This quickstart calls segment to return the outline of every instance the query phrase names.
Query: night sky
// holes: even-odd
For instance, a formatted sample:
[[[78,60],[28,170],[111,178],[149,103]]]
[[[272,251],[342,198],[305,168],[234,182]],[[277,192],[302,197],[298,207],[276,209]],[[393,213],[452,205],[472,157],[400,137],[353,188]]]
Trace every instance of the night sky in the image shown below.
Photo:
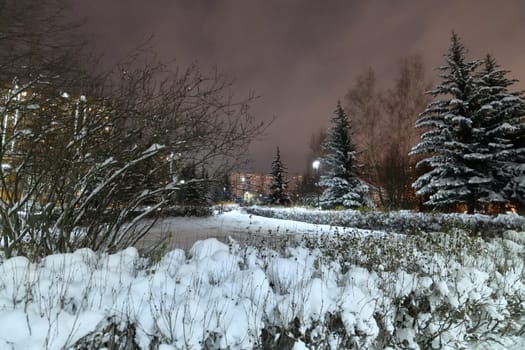
[[[262,140],[255,142],[251,148],[252,170],[269,172],[276,145],[280,146],[282,158],[292,174],[306,170],[306,157],[311,134],[327,126],[338,99],[342,99],[356,77],[369,67],[374,68],[381,83],[387,87],[395,77],[399,60],[408,54],[421,54],[433,80],[438,81],[434,68],[443,62],[443,55],[448,47],[451,30],[456,30],[469,50],[469,59],[481,58],[488,52],[492,53],[504,68],[511,70],[510,77],[525,81],[525,1],[434,1],[418,0],[408,1],[234,0],[218,1],[206,0],[73,0],[74,11],[87,20],[85,31],[98,49],[103,50],[108,61],[124,56],[146,38],[153,34],[153,47],[163,60],[176,62],[184,67],[195,61],[205,70],[215,66],[228,77],[235,81],[235,93],[244,98],[251,90],[261,97],[253,106],[253,112],[259,120],[276,119]],[[521,82],[516,87],[525,88],[525,83]]]

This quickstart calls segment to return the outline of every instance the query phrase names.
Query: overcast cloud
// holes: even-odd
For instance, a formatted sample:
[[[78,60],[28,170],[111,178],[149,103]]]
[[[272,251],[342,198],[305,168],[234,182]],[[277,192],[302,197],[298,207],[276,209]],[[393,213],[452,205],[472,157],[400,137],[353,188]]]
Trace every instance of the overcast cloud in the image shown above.
[[[253,106],[253,111],[260,120],[269,120],[274,116],[278,117],[262,141],[255,142],[252,148],[253,170],[269,171],[276,145],[280,146],[282,157],[292,173],[305,171],[309,136],[320,128],[327,127],[337,100],[342,98],[357,76],[370,66],[375,69],[381,82],[386,85],[395,77],[397,61],[405,55],[420,53],[427,64],[430,76],[434,78],[433,68],[442,63],[442,56],[448,46],[451,29],[457,31],[467,46],[470,58],[482,58],[486,52],[493,53],[504,68],[511,70],[511,77],[525,81],[525,1],[439,1],[419,0],[389,1],[229,0],[225,1],[199,0],[74,0],[74,10],[87,19],[86,31],[99,48],[105,51],[107,59],[122,56],[150,35],[154,35],[154,48],[164,60],[176,59],[178,64],[185,66],[195,61],[205,69],[215,66],[229,77],[235,80],[235,92],[243,97],[251,90],[261,97]],[[518,87],[524,88],[525,84],[519,83]]]

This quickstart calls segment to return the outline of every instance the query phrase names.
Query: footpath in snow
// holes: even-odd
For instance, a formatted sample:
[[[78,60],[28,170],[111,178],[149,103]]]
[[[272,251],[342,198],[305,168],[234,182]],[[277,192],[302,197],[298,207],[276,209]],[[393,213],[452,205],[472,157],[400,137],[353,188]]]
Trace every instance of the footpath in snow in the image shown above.
[[[359,236],[384,235],[386,232],[327,225],[319,225],[297,221],[271,218],[248,214],[238,207],[233,210],[208,217],[182,217],[164,218],[159,221],[142,241],[140,245],[145,246],[154,244],[165,238],[170,248],[178,248],[189,249],[198,240],[210,238],[216,238],[222,241],[227,241],[231,237],[242,242],[248,242],[252,239],[256,240],[262,236],[273,237],[278,240],[280,235],[297,235],[310,234],[314,235],[339,233],[344,234],[351,234]]]

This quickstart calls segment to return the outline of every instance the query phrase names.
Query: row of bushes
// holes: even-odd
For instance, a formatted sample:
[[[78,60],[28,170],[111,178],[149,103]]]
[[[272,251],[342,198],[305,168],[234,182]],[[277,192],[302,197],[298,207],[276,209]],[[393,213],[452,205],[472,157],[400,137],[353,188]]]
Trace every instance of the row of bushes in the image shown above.
[[[208,247],[185,261],[179,251],[179,262],[167,264],[179,287],[186,287],[182,272],[188,270],[186,265],[195,265],[200,278],[199,293],[191,291],[190,295],[199,299],[199,304],[216,307],[216,301],[206,299],[211,295],[229,295],[236,305],[242,303],[237,299],[248,298],[253,302],[255,323],[250,322],[246,333],[235,340],[227,335],[234,329],[223,324],[202,333],[189,332],[201,340],[192,343],[203,349],[240,349],[247,345],[246,338],[250,338],[254,349],[431,349],[486,348],[501,349],[511,347],[525,329],[521,320],[525,315],[525,287],[522,282],[524,270],[523,259],[525,237],[523,233],[508,231],[502,237],[487,241],[469,236],[462,230],[452,230],[444,234],[425,234],[400,238],[372,236],[365,238],[350,235],[330,236],[303,236],[298,245],[292,240],[282,254],[260,245],[242,248],[234,243],[230,245],[229,252],[210,241],[197,243]],[[117,349],[125,349],[119,342],[133,349],[140,349],[137,334],[143,332],[139,323],[130,319],[123,323],[114,318],[110,324],[80,340],[76,345],[98,344]],[[172,344],[165,349],[182,349],[186,346],[160,332],[149,338],[149,348],[161,349],[160,343]],[[185,326],[189,329],[201,329],[194,319]],[[162,263],[152,271],[162,271]],[[215,264],[202,264],[203,259],[208,263],[210,258]],[[184,305],[191,302],[178,300]]]
[[[421,231],[444,231],[453,227],[462,229],[473,235],[481,235],[489,237],[499,236],[507,230],[525,231],[525,218],[514,214],[501,214],[496,216],[480,215],[430,213],[421,213],[406,211],[383,212],[375,211],[344,210],[340,211],[330,210],[312,210],[301,208],[275,208],[254,206],[245,209],[249,214],[280,219],[300,221],[315,224],[319,224],[377,230],[401,233],[417,233]]]

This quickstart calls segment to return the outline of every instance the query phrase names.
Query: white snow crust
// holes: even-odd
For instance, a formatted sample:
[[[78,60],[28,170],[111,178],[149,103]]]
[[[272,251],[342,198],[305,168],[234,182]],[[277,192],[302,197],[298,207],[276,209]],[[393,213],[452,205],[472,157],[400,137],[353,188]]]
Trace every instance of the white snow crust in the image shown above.
[[[339,315],[346,334],[356,337],[364,348],[371,348],[379,336],[379,318],[399,342],[418,350],[416,339],[424,323],[428,331],[442,327],[433,314],[444,307],[461,312],[474,305],[493,320],[504,320],[510,316],[510,304],[525,297],[523,280],[525,232],[507,231],[503,237],[494,241],[481,243],[486,255],[465,254],[462,262],[437,253],[430,257],[419,251],[412,252],[417,269],[385,271],[378,265],[373,271],[356,265],[342,267],[330,262],[318,248],[290,247],[284,252],[273,251],[267,247],[242,247],[234,242],[226,244],[212,238],[196,242],[188,252],[178,249],[168,252],[157,262],[148,262],[132,247],[113,254],[98,254],[84,248],[73,253],[51,255],[38,262],[32,262],[24,257],[13,257],[0,263],[0,349],[61,349],[71,347],[81,338],[103,329],[111,319],[135,324],[137,328],[135,340],[144,349],[149,349],[153,333],[160,337],[160,349],[201,349],[203,342],[213,340],[216,349],[251,349],[259,344],[262,330],[269,325],[288,327],[298,320],[300,326],[298,331],[313,337],[325,334],[323,326],[332,315]],[[449,350],[462,345],[484,350],[486,343],[477,343],[469,337],[467,323],[459,323],[437,337],[433,344]],[[428,310],[420,310],[416,319],[397,320],[398,305],[408,305],[419,298],[428,298]],[[220,220],[250,220],[257,223],[293,225],[296,231],[303,224],[254,217],[238,212],[219,216]],[[491,342],[491,349],[521,349],[525,344],[525,340],[516,336],[499,338],[500,345]],[[296,338],[294,349],[309,349],[304,337]],[[503,269],[500,263],[504,256],[508,269]],[[357,236],[360,240],[377,235]]]

